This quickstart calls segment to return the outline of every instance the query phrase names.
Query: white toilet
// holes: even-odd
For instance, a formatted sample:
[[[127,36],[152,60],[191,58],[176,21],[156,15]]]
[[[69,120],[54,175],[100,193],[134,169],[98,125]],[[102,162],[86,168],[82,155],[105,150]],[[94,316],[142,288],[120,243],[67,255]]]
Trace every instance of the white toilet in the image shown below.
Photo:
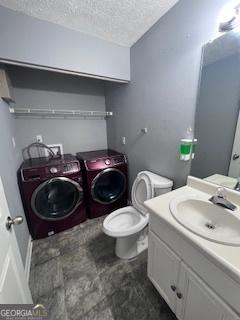
[[[141,171],[137,176],[133,184],[131,194],[132,202],[133,206],[129,206],[116,210],[106,217],[103,223],[103,232],[112,237],[116,238],[116,245],[115,252],[118,257],[124,259],[130,259],[135,257],[148,247],[147,227],[149,219],[149,214],[143,204],[147,200],[168,192],[172,190],[173,181],[148,171]]]

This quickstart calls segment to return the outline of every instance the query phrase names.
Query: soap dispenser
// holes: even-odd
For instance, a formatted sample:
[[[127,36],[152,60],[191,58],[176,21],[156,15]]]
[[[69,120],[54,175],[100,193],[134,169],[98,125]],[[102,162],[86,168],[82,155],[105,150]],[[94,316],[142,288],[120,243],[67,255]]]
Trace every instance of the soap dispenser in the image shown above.
[[[180,160],[187,161],[191,160],[189,159],[194,159],[195,151],[197,140],[198,139],[194,139],[192,127],[189,127],[186,132],[185,138],[181,139],[180,144]]]

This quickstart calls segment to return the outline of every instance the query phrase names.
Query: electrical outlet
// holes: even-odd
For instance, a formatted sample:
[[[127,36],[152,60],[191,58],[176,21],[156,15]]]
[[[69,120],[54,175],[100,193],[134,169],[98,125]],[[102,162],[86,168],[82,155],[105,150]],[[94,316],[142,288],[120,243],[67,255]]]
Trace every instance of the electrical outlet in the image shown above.
[[[37,142],[42,143],[43,141],[43,139],[41,135],[36,135],[36,138]]]
[[[122,146],[123,145],[127,144],[126,143],[126,137],[125,136],[121,137]]]
[[[141,132],[144,134],[148,133],[148,128],[143,128],[142,127]]]
[[[13,136],[12,139],[12,143],[14,149],[16,146],[15,138]]]

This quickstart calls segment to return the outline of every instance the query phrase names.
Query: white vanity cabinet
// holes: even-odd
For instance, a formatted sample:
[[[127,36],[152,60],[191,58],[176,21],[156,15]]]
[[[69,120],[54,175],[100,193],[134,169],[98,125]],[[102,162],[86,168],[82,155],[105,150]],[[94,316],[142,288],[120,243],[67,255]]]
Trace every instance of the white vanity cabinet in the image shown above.
[[[148,273],[148,276],[156,288],[179,319],[180,320],[234,320],[240,319],[240,317],[231,310],[226,303],[191,270],[185,264],[178,255],[171,250],[156,234],[151,231],[149,233]]]
[[[173,251],[168,248],[154,233],[150,232],[149,235],[148,261],[148,276],[151,280],[156,288],[167,303],[174,313],[176,313],[176,305],[177,301],[176,294],[177,286],[179,278],[179,274],[181,265],[181,260],[175,255]]]

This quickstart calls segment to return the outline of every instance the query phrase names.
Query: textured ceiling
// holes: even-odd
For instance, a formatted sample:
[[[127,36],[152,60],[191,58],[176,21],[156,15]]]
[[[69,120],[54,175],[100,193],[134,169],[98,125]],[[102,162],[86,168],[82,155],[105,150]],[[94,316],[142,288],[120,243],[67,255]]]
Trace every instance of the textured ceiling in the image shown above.
[[[0,4],[11,9],[15,10],[40,19],[45,20],[85,33],[125,46],[130,46],[136,42],[153,24],[171,8],[179,0],[0,0]]]

